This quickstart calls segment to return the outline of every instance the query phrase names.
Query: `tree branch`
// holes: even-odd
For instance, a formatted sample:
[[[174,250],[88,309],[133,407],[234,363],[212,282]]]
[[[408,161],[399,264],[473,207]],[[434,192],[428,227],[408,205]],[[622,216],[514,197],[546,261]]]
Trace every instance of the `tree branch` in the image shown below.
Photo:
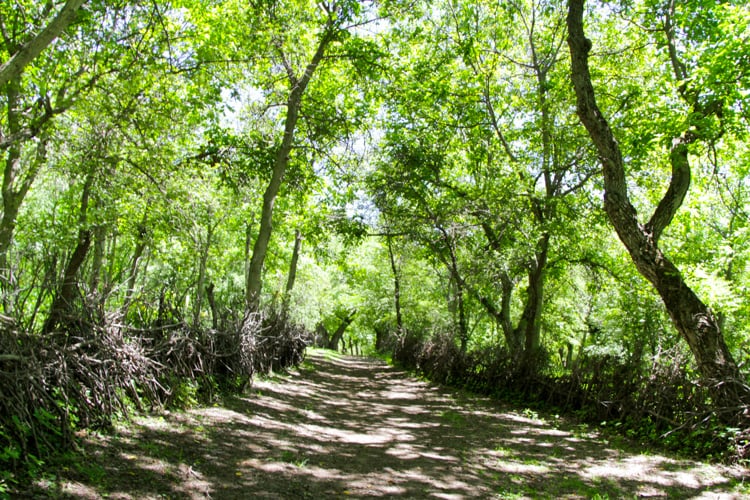
[[[669,187],[645,227],[646,231],[650,234],[656,245],[663,231],[671,222],[678,209],[682,204],[690,185],[691,179],[691,172],[688,155],[688,145],[695,140],[695,136],[689,132],[674,140],[670,153],[670,161],[672,168],[672,173]]]
[[[7,82],[19,76],[28,64],[41,54],[44,49],[56,38],[74,21],[79,9],[87,0],[68,0],[54,19],[37,35],[25,44],[11,56],[9,60],[0,65],[0,87],[4,86]]]
[[[577,114],[587,130],[598,152],[603,171],[605,193],[604,198],[605,209],[621,239],[629,249],[636,247],[638,235],[642,235],[642,229],[637,219],[637,214],[628,197],[623,158],[620,148],[606,119],[602,114],[597,104],[588,63],[588,55],[592,46],[591,41],[586,38],[583,29],[583,8],[584,0],[569,0],[567,21],[568,29],[568,43],[571,55],[571,76],[577,100]]]

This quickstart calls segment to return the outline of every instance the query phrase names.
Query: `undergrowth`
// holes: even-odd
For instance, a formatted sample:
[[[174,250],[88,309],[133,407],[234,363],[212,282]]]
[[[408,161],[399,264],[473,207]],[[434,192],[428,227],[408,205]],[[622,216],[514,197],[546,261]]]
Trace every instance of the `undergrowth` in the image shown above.
[[[579,421],[594,425],[644,446],[659,448],[691,457],[716,461],[747,462],[749,429],[728,425],[720,420],[705,385],[701,384],[685,354],[678,349],[659,360],[625,359],[605,354],[583,354],[568,370],[553,369],[549,359],[542,351],[532,360],[512,355],[505,349],[477,349],[462,353],[450,334],[422,338],[408,334],[403,336],[393,351],[393,361],[400,366],[437,383],[458,387],[528,407],[573,415]]]
[[[298,364],[302,361],[308,338],[307,331],[274,314],[239,317],[233,327],[225,330],[197,330],[179,321],[132,328],[120,326],[123,322],[115,318],[105,322],[43,335],[24,332],[6,324],[0,334],[0,480],[0,498],[6,498],[24,484],[36,479],[46,462],[57,459],[71,449],[79,430],[112,429],[114,423],[139,412],[147,412],[164,408],[186,408],[212,402],[225,395],[243,391],[256,375]]]

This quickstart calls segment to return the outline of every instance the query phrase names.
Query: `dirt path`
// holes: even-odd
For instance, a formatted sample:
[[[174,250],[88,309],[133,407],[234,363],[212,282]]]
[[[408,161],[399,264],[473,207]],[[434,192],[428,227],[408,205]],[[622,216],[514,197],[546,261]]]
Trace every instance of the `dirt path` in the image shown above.
[[[232,400],[223,406],[138,420],[136,425],[115,437],[90,436],[86,441],[87,460],[48,480],[47,491],[63,498],[98,498],[127,499],[159,498],[224,499],[269,498],[288,499],[321,498],[607,498],[660,497],[683,498],[740,498],[749,494],[741,469],[712,466],[655,455],[641,455],[624,452],[586,431],[551,418],[544,422],[529,411],[514,411],[498,403],[433,387],[378,361],[313,353],[301,369],[275,381],[256,381],[249,396]]]

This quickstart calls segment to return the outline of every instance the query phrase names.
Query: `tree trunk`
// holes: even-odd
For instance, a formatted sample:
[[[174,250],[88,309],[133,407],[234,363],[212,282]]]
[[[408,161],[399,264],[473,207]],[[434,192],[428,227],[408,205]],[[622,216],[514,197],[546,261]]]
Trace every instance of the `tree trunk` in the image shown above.
[[[7,149],[2,182],[2,213],[0,217],[0,289],[2,293],[2,300],[5,314],[11,314],[13,307],[12,297],[15,293],[16,284],[8,253],[12,245],[19,210],[24,199],[43,164],[45,163],[47,154],[46,146],[48,140],[46,136],[42,136],[36,146],[36,156],[27,164],[22,163],[22,144],[18,141],[12,142]],[[6,101],[7,136],[14,136],[21,128],[20,120],[22,112],[19,108],[20,97],[19,93],[20,79],[14,79],[6,85]]]
[[[246,294],[247,309],[251,312],[259,312],[263,267],[273,227],[273,212],[275,201],[282,183],[294,142],[294,135],[304,92],[320,62],[323,58],[327,47],[333,38],[329,25],[325,30],[320,40],[316,51],[302,75],[298,79],[287,64],[291,89],[286,105],[286,114],[283,138],[275,157],[271,179],[264,193],[261,214],[259,232],[254,245],[249,267]]]
[[[545,275],[548,256],[550,235],[546,232],[538,239],[534,260],[530,262],[527,274],[528,284],[524,309],[514,329],[512,325],[511,314],[511,302],[514,285],[506,271],[501,274],[501,280],[502,294],[500,311],[487,297],[479,296],[480,302],[501,327],[510,353],[515,356],[525,353],[523,357],[518,359],[533,359],[540,346],[541,316],[543,308]],[[486,221],[480,222],[491,249],[499,254],[502,250],[499,239],[494,230]],[[536,209],[536,216],[542,223],[544,215]]]
[[[338,345],[340,342],[347,327],[352,323],[354,318],[356,314],[356,311],[352,311],[344,318],[343,318],[341,323],[337,329],[333,334],[330,339],[328,346],[328,348],[334,350],[338,350]]]
[[[62,284],[54,299],[47,319],[43,327],[43,333],[49,333],[59,328],[66,329],[74,318],[71,317],[72,307],[79,289],[78,287],[77,274],[83,263],[89,251],[91,240],[91,230],[80,230],[77,244],[65,268]]]
[[[514,333],[516,341],[523,339],[525,358],[533,360],[540,348],[541,342],[540,334],[541,330],[541,316],[543,308],[544,287],[550,235],[545,233],[539,240],[535,257],[528,271],[528,285],[524,310]]]
[[[468,324],[465,311],[464,299],[465,291],[465,281],[460,273],[455,248],[455,235],[451,234],[443,227],[436,222],[435,226],[442,235],[445,246],[447,248],[449,259],[443,254],[438,246],[435,246],[436,253],[449,271],[449,279],[455,289],[453,292],[454,297],[448,296],[448,308],[453,314],[458,316],[457,325],[461,352],[465,353],[467,346],[469,337]]]
[[[397,335],[400,335],[403,331],[403,322],[400,297],[401,295],[401,291],[400,274],[396,262],[392,244],[392,237],[389,233],[386,237],[388,251],[391,268],[393,275],[394,289],[394,301],[396,316],[396,321]],[[376,345],[376,349],[380,348]]]
[[[456,281],[456,295],[458,315],[459,331],[459,340],[461,353],[466,353],[469,336],[468,324],[466,316],[464,296],[465,294],[464,288]]]
[[[567,21],[569,34],[568,43],[571,53],[572,80],[577,98],[577,112],[599,153],[604,179],[604,208],[619,237],[627,249],[637,269],[656,289],[663,301],[676,329],[689,345],[704,381],[709,384],[714,402],[721,408],[734,408],[743,407],[750,402],[750,389],[741,381],[739,370],[728,349],[716,318],[709,309],[686,284],[678,269],[658,248],[658,239],[681,203],[689,183],[688,143],[693,140],[692,133],[688,132],[674,139],[670,157],[673,172],[670,186],[648,223],[644,225],[639,222],[636,211],[628,196],[623,156],[608,122],[598,107],[588,65],[588,54],[592,45],[583,32],[583,0],[570,0]],[[731,414],[721,414],[725,420],[731,420],[740,413],[739,409]]]
[[[512,325],[511,314],[511,304],[514,285],[513,281],[507,271],[503,270],[500,275],[501,287],[501,302],[499,311],[491,300],[477,291],[470,290],[478,299],[485,309],[500,327],[503,333],[506,343],[511,354],[516,354],[521,352],[523,345],[522,338]],[[502,254],[502,246],[499,238],[496,232],[489,223],[478,215],[480,218],[479,222],[487,239],[490,248],[498,255]]]
[[[315,346],[320,347],[327,348],[330,342],[330,335],[328,331],[321,321],[316,325],[315,332]]]
[[[91,273],[88,287],[92,293],[96,293],[103,302],[103,294],[101,294],[99,289],[102,282],[102,276],[104,265],[104,257],[105,251],[107,226],[103,224],[98,224],[93,230],[93,234],[94,246],[91,267]]]
[[[252,222],[248,222],[245,229],[245,236],[244,259],[244,268],[245,286],[246,294],[250,286],[250,263],[252,244],[252,228],[253,224]]]
[[[298,262],[301,247],[302,237],[301,232],[299,229],[295,231],[295,238],[292,256],[289,269],[285,291],[282,303],[282,317],[286,318],[288,314],[289,305],[296,278]]]
[[[73,320],[78,319],[72,317],[72,307],[79,290],[77,275],[83,264],[90,248],[91,244],[92,231],[87,227],[87,214],[90,196],[94,178],[94,174],[89,172],[84,185],[81,200],[79,219],[79,228],[76,246],[65,268],[62,283],[53,300],[48,317],[43,327],[43,333],[49,333],[59,328],[64,329],[68,328]]]
[[[196,289],[196,296],[193,313],[193,327],[197,329],[200,325],[200,316],[203,304],[203,300],[206,289],[206,282],[207,262],[212,241],[213,235],[214,227],[209,221],[209,225],[207,229],[205,244],[200,249],[199,274]],[[200,244],[200,239],[198,236],[197,240]]]
[[[4,312],[11,315],[13,308],[13,301],[12,296],[15,292],[16,287],[14,274],[8,254],[12,244],[19,209],[21,202],[20,198],[13,189],[13,174],[18,170],[21,159],[20,148],[15,145],[7,153],[6,165],[3,186],[3,212],[0,221],[0,276],[2,287]]]
[[[126,283],[126,295],[120,313],[123,319],[126,318],[135,290],[135,285],[140,264],[142,257],[147,245],[147,238],[148,232],[147,225],[148,211],[145,211],[141,222],[138,227],[138,232],[136,246],[133,255],[129,272]]]
[[[218,330],[219,320],[219,315],[214,293],[215,286],[213,282],[210,282],[206,289],[206,295],[209,306],[211,311],[212,323],[212,327],[214,330]]]

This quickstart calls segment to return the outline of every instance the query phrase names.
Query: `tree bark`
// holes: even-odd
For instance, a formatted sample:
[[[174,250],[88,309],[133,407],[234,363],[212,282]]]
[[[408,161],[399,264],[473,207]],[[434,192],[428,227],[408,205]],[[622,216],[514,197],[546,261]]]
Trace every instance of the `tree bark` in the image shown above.
[[[499,311],[490,299],[476,291],[472,292],[478,299],[485,309],[501,328],[509,350],[512,354],[520,352],[523,344],[517,335],[516,330],[512,327],[511,312],[511,303],[514,284],[508,273],[504,270],[500,273],[501,289],[501,303]],[[498,255],[502,253],[502,246],[499,238],[496,232],[491,225],[478,214],[474,214],[478,217],[490,249],[494,251]]]
[[[465,292],[464,287],[456,280],[456,297],[459,322],[459,335],[460,349],[461,353],[466,353],[469,337],[468,323],[466,315],[464,298]]]
[[[319,347],[327,348],[329,344],[330,340],[330,335],[328,331],[321,321],[316,325],[315,332],[315,345]]]
[[[213,222],[209,220],[206,235],[205,244],[200,248],[199,271],[198,279],[196,287],[196,296],[193,313],[193,327],[198,329],[200,325],[200,317],[203,305],[203,299],[206,292],[206,284],[207,264],[210,247],[212,243],[214,228]],[[200,237],[196,237],[197,244],[200,244]]]
[[[212,323],[212,327],[214,330],[218,330],[219,322],[219,314],[215,298],[214,290],[215,286],[213,282],[210,282],[206,289],[206,295],[209,305],[211,311]]]
[[[539,240],[535,257],[528,270],[528,285],[524,310],[515,330],[514,339],[524,339],[524,350],[525,356],[533,359],[540,348],[541,318],[544,300],[544,287],[550,235],[545,233]]]
[[[322,59],[329,44],[333,39],[332,27],[328,25],[325,30],[319,42],[315,53],[302,75],[298,78],[292,73],[291,68],[287,65],[291,89],[286,105],[286,114],[283,138],[275,157],[271,179],[264,193],[260,222],[259,232],[254,245],[249,267],[246,294],[247,309],[251,312],[259,312],[263,267],[273,227],[273,213],[275,201],[282,183],[294,142],[294,135],[305,90]]]
[[[148,227],[147,229],[148,211],[145,211],[141,222],[138,227],[138,233],[136,237],[136,246],[134,251],[128,276],[126,282],[126,293],[120,313],[123,318],[126,318],[135,290],[135,285],[140,264],[142,257],[147,245]]]
[[[451,234],[443,227],[439,223],[435,222],[435,227],[441,234],[448,252],[449,260],[445,256],[438,245],[433,246],[438,257],[444,264],[448,270],[449,274],[449,279],[455,289],[453,293],[454,298],[448,297],[449,310],[454,314],[458,316],[457,327],[458,325],[458,336],[461,352],[465,354],[469,338],[468,324],[466,316],[464,300],[465,290],[465,281],[461,275],[458,265],[458,261],[455,249],[455,236]]]
[[[604,208],[619,237],[627,249],[637,269],[657,290],[675,327],[688,344],[694,356],[700,373],[711,390],[714,401],[719,407],[734,408],[750,403],[750,389],[741,381],[738,367],[728,349],[716,318],[710,310],[687,285],[676,266],[664,255],[658,246],[658,239],[663,229],[667,226],[683,199],[690,179],[687,145],[694,139],[690,131],[674,139],[670,155],[673,173],[669,188],[648,224],[644,225],[639,222],[636,211],[628,196],[623,156],[608,122],[598,107],[588,65],[588,55],[592,44],[585,36],[583,28],[583,0],[569,0],[567,21],[571,56],[572,81],[577,99],[577,112],[598,151],[604,178]],[[736,412],[728,418],[733,418],[740,413]]]
[[[98,224],[93,230],[93,235],[94,245],[91,268],[90,280],[88,285],[91,292],[98,295],[102,304],[104,300],[104,295],[99,288],[103,281],[105,281],[104,287],[106,287],[106,280],[102,279],[106,241],[107,226],[103,224]]]
[[[252,222],[248,222],[245,229],[244,261],[244,263],[245,291],[249,290],[250,284],[250,263],[252,244],[252,228],[253,224]]]
[[[43,327],[43,333],[49,333],[59,328],[65,328],[71,324],[72,316],[71,318],[72,307],[79,289],[78,286],[77,275],[87,255],[90,248],[91,238],[91,230],[80,230],[77,244],[65,268],[62,284],[54,299],[46,322]]]

